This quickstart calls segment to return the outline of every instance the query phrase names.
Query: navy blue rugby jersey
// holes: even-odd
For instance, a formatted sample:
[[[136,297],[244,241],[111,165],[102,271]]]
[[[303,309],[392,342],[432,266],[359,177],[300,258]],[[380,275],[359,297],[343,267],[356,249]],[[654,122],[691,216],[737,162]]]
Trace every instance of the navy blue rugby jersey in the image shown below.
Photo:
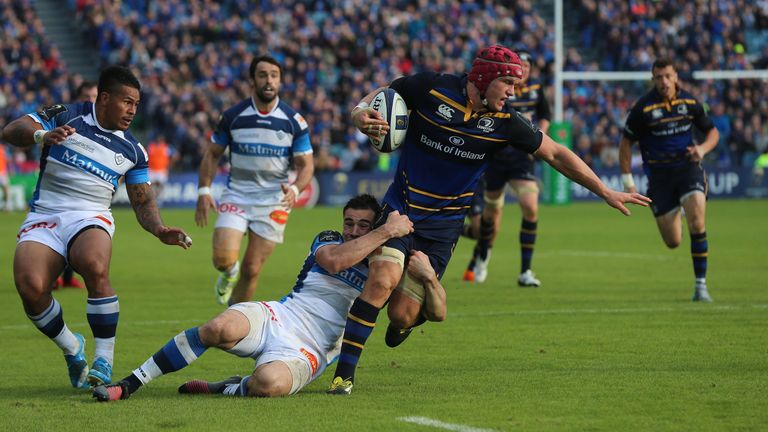
[[[535,124],[542,120],[551,121],[551,111],[545,96],[543,87],[539,80],[529,79],[525,85],[515,87],[515,94],[509,98],[508,104],[513,109],[524,115],[527,119],[531,121]],[[523,158],[530,158],[529,154],[511,147],[509,147],[494,155],[494,159],[498,161],[513,162]]]
[[[687,152],[686,148],[693,144],[693,126],[706,133],[714,127],[713,123],[704,110],[703,106],[688,92],[680,90],[675,99],[668,102],[654,88],[636,102],[628,115],[623,133],[625,137],[633,141],[638,141],[643,161],[644,168],[678,166],[688,163]]]
[[[470,209],[477,182],[493,154],[509,145],[532,154],[540,147],[543,133],[521,114],[506,105],[501,112],[473,111],[466,93],[467,75],[462,76],[425,72],[397,79],[389,85],[403,97],[410,111],[408,129],[394,179],[385,196],[384,203],[403,214],[407,214],[414,223],[427,222],[433,227],[441,226],[452,227],[463,222],[464,215]]]

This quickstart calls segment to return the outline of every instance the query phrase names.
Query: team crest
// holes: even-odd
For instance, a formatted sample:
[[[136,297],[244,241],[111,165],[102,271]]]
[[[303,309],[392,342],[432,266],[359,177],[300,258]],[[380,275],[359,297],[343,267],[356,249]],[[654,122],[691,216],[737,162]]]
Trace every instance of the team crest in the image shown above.
[[[535,90],[531,90],[529,93],[529,98],[532,99],[537,99],[537,91]]]
[[[285,137],[285,132],[281,131],[283,130],[278,130],[276,133],[277,138],[282,141]]]
[[[125,160],[124,156],[120,153],[116,153],[115,156],[115,161],[117,165],[121,165]]]
[[[463,138],[458,136],[450,136],[449,138],[449,142],[454,145],[456,146],[460,146],[464,144],[465,142]]]
[[[487,133],[492,132],[494,127],[494,122],[493,118],[487,117],[484,117],[480,118],[477,124],[477,128]]]
[[[687,105],[686,104],[682,104],[678,106],[677,111],[679,114],[684,115],[688,113]]]
[[[654,109],[651,113],[652,118],[654,119],[658,119],[662,117],[663,117],[663,113],[661,109]]]

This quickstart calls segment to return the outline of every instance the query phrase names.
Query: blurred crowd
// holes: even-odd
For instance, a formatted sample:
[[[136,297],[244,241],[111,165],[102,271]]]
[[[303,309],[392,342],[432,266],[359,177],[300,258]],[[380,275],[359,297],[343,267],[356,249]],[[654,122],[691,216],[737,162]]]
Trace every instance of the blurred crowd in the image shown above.
[[[463,2],[444,0],[340,0],[336,1],[230,0],[68,0],[86,42],[99,53],[102,64],[130,64],[142,81],[142,104],[134,128],[146,143],[163,136],[180,153],[177,170],[195,170],[222,111],[250,94],[247,73],[251,56],[268,51],[282,62],[285,71],[280,97],[304,115],[310,125],[317,170],[390,170],[394,161],[380,157],[350,125],[347,114],[363,95],[399,75],[428,70],[462,73],[466,71],[479,46],[500,43],[515,49],[524,48],[535,54],[535,69],[545,84],[552,84],[554,33],[550,10],[541,10],[530,0]],[[668,55],[678,60],[685,86],[709,107],[723,138],[711,161],[723,165],[744,165],[768,146],[766,80],[692,81],[691,70],[765,68],[768,64],[768,1],[629,1],[565,0],[568,26],[578,30],[576,40],[567,40],[566,70],[648,70],[656,56]],[[3,28],[0,86],[0,121],[4,122],[41,105],[71,100],[72,91],[83,79],[68,74],[55,47],[48,40],[29,0],[0,0]],[[573,149],[593,167],[616,166],[617,146],[624,117],[634,100],[649,88],[650,82],[565,82],[565,118],[573,123]]]

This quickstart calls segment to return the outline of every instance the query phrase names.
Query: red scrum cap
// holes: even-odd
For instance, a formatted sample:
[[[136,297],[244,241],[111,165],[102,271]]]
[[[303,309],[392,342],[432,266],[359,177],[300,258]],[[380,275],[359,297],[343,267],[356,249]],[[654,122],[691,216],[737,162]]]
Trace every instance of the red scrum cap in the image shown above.
[[[504,76],[509,76],[522,79],[523,75],[522,62],[516,53],[500,44],[480,49],[473,61],[468,77],[469,81],[475,85],[483,96],[490,83],[495,79]]]

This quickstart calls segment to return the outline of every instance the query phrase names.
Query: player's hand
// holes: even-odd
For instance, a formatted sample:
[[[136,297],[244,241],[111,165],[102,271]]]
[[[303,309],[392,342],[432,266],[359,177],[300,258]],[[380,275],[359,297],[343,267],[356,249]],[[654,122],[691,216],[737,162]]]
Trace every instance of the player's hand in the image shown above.
[[[700,162],[703,158],[704,155],[701,150],[701,146],[693,145],[686,148],[687,152],[687,156],[692,162],[696,163]]]
[[[43,138],[43,145],[55,145],[59,144],[75,133],[76,129],[68,125],[64,125],[54,128],[53,130],[46,132]]]
[[[637,187],[635,186],[631,186],[629,187],[624,187],[624,192],[629,193],[637,193]]]
[[[392,239],[404,236],[413,232],[414,231],[412,222],[407,215],[400,215],[398,210],[396,210],[389,213],[385,225],[389,228]]]
[[[624,215],[628,216],[632,213],[624,204],[630,203],[646,207],[653,201],[649,198],[636,192],[632,193],[621,192],[610,190],[605,198],[606,203],[622,212]]]
[[[288,209],[292,209],[296,203],[298,196],[295,192],[293,188],[292,188],[287,184],[281,184],[281,188],[284,195],[280,203]]]
[[[205,194],[199,196],[197,202],[195,216],[195,222],[198,227],[205,227],[208,222],[208,210],[211,209],[216,210],[216,204],[214,200],[210,195]]]
[[[192,240],[182,229],[173,227],[161,226],[155,235],[164,243],[168,245],[176,245],[181,247],[185,250],[192,246]]]
[[[377,142],[385,136],[389,130],[389,125],[381,116],[377,111],[370,107],[365,108],[356,108],[353,110],[351,115],[353,124],[363,133],[369,137],[373,141]]]
[[[426,283],[437,278],[437,276],[427,256],[423,252],[412,249],[408,264],[408,271],[411,276],[421,282]]]

